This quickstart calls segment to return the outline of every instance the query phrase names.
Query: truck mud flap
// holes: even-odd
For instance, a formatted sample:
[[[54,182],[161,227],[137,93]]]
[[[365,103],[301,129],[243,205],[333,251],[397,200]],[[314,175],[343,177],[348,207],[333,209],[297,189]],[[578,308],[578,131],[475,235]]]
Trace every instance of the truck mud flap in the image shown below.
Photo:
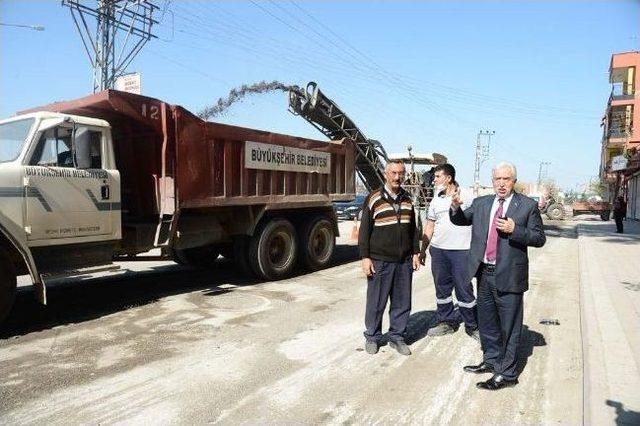
[[[43,305],[47,305],[47,301],[46,286],[43,279],[42,275],[40,275],[40,279],[38,282],[34,282],[34,294],[36,298],[36,300],[42,304]]]

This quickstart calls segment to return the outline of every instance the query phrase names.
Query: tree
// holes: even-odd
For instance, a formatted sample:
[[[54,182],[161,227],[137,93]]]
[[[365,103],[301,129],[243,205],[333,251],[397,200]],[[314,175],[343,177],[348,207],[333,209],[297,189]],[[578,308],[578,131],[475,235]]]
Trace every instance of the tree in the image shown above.
[[[514,186],[514,191],[518,193],[524,193],[526,187],[523,183],[519,182],[516,182]]]
[[[580,193],[572,189],[571,189],[565,193],[565,202],[568,203],[572,203],[578,199],[580,198]]]
[[[589,192],[596,194],[601,197],[604,197],[607,187],[606,183],[600,179],[596,180],[592,180],[589,185]]]

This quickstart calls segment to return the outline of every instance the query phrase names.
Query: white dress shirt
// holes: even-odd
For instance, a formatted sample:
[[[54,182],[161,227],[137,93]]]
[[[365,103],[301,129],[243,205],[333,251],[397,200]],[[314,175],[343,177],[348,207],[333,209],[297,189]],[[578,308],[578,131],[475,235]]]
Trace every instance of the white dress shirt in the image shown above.
[[[385,184],[384,188],[387,194],[392,200],[393,201],[392,206],[396,212],[397,214],[400,206],[396,203],[396,201],[399,195],[399,193],[394,193],[389,186]]]
[[[489,226],[487,234],[487,240],[488,242],[489,235],[492,229],[492,225],[494,216],[499,207],[499,197],[496,195],[494,199],[490,213],[489,220]],[[511,192],[509,196],[506,197],[503,203],[503,216],[505,216],[511,201],[513,197],[513,192]],[[485,255],[483,262],[487,264],[491,264],[495,265],[495,260],[489,261]]]

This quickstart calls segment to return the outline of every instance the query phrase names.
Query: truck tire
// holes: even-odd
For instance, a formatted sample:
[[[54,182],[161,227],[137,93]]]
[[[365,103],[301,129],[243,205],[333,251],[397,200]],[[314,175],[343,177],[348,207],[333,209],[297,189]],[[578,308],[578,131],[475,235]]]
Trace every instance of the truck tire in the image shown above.
[[[181,265],[203,268],[211,267],[220,254],[215,245],[209,245],[211,246],[198,247],[186,249],[174,249],[173,254],[174,260]]]
[[[259,225],[249,243],[249,262],[254,272],[261,277],[270,280],[277,280],[282,279],[290,275],[295,266],[297,258],[298,246],[296,232],[294,227],[289,220],[282,218],[274,218]]]
[[[17,281],[16,273],[12,263],[9,258],[7,253],[2,249],[0,249],[0,323],[7,317],[11,310],[15,300],[16,295]]]
[[[557,204],[550,205],[547,210],[547,217],[552,220],[562,220],[564,217],[564,208],[562,204],[556,203]]]
[[[334,225],[330,219],[325,216],[316,216],[305,222],[300,235],[301,258],[303,266],[309,270],[315,271],[324,268],[330,263],[335,247],[336,236],[334,230]]]
[[[601,213],[600,217],[602,221],[608,221],[610,220],[610,216],[611,212],[609,211],[605,211]]]

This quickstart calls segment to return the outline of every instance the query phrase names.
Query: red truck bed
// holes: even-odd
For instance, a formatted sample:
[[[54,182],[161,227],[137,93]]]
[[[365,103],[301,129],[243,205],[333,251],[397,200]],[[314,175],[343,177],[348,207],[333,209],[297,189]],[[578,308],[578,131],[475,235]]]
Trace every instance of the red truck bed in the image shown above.
[[[235,205],[268,204],[270,208],[290,208],[319,205],[330,205],[331,201],[349,200],[355,197],[354,148],[349,140],[337,142],[321,141],[204,121],[180,106],[171,105],[156,99],[112,90],[108,90],[82,98],[43,106],[24,112],[43,111],[61,112],[104,119],[111,123],[117,164],[122,178],[123,218],[128,219],[156,216],[160,213],[173,214],[176,209],[193,209]],[[254,160],[268,158],[270,162],[250,161]]]

